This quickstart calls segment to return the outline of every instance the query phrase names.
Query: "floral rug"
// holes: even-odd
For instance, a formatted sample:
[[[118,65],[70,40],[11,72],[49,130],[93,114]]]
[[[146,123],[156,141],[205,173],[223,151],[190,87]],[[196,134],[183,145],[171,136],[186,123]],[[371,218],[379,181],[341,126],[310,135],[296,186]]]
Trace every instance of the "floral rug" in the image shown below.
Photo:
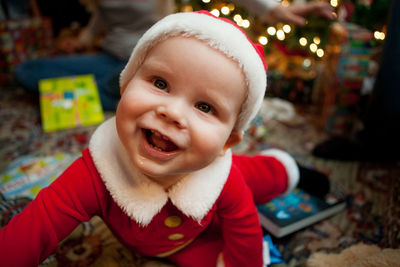
[[[361,242],[387,247],[398,248],[400,243],[400,166],[393,164],[382,164],[330,161],[311,157],[310,152],[313,146],[327,137],[313,122],[313,119],[305,113],[288,120],[261,117],[256,120],[242,144],[235,148],[236,152],[252,154],[266,147],[279,147],[291,153],[301,164],[315,168],[328,174],[331,180],[340,186],[348,197],[348,206],[346,210],[328,219],[283,238],[273,240],[282,254],[287,266],[305,266],[307,258],[316,251],[338,252],[353,244]],[[10,163],[23,156],[49,156],[61,153],[79,154],[82,149],[87,146],[88,141],[96,126],[73,129],[45,134],[41,127],[39,103],[36,96],[27,93],[17,86],[0,87],[0,173],[4,171]],[[129,251],[119,243],[99,218],[95,217],[90,221],[82,224],[65,240],[61,243],[57,253],[49,257],[42,265],[47,266],[171,266],[166,263],[144,258]],[[0,199],[0,227],[6,225],[9,220],[29,203],[30,199],[21,197],[12,199]],[[105,117],[111,117],[113,113],[107,113]]]

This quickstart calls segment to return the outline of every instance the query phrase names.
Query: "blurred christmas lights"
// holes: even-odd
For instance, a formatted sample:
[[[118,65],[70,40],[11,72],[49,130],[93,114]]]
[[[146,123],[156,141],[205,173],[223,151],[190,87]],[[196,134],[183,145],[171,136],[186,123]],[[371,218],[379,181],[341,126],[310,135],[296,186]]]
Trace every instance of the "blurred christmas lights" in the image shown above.
[[[276,34],[276,28],[272,26],[271,26],[267,28],[267,33],[272,36]]]
[[[385,38],[385,34],[384,32],[376,31],[374,33],[374,38],[378,40],[384,40]]]
[[[283,26],[283,31],[286,33],[290,33],[291,29],[290,25],[287,25],[287,24]]]
[[[210,9],[210,13],[218,17],[221,16],[230,16],[235,22],[238,26],[246,29],[250,27],[251,23],[249,19],[244,19],[240,13],[232,14],[232,13],[236,8],[234,4],[230,3],[225,3],[221,5],[211,5]],[[287,39],[289,35],[293,30],[291,25],[278,23],[277,25],[273,26],[269,26],[266,30],[267,35],[262,35],[258,37],[258,41],[261,45],[265,46],[270,43],[269,36],[276,36],[277,40],[283,41]],[[324,56],[324,49],[317,47],[320,45],[321,41],[320,37],[316,36],[309,40],[305,37],[301,37],[298,41],[300,45],[304,47],[308,46],[309,50],[310,51],[320,58]],[[385,34],[377,30],[374,34],[375,39],[382,40],[385,38]],[[182,11],[192,11],[193,9],[192,5],[187,4],[182,6]],[[337,7],[339,4],[339,0],[330,0],[330,4],[334,7]],[[287,0],[283,0],[279,3],[284,6],[289,6],[291,1]],[[202,0],[202,2],[207,4],[212,2],[210,0]],[[304,61],[305,65],[309,65],[309,61]]]
[[[266,36],[260,36],[258,39],[259,43],[263,45],[267,45],[268,44],[268,40]]]
[[[285,39],[285,34],[283,30],[278,30],[276,33],[277,39],[282,41],[283,40]]]
[[[224,15],[229,15],[230,11],[229,7],[225,6],[224,5],[221,9],[221,13]]]
[[[318,43],[319,45],[321,41],[319,37],[317,36],[313,38],[313,42],[318,45]]]
[[[210,11],[210,13],[217,17],[219,17],[220,13],[218,9],[214,9]]]
[[[310,51],[314,53],[316,52],[318,48],[316,44],[315,43],[311,43],[313,44],[310,44],[309,49],[310,47]]]
[[[308,43],[306,38],[305,37],[301,37],[299,40],[300,45],[302,46],[306,46],[307,44]]]

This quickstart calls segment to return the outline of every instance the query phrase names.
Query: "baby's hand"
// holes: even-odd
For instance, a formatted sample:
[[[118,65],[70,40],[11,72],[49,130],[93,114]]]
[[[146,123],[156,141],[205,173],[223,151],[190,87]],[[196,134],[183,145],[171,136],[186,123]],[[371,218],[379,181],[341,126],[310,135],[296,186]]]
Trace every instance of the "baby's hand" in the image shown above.
[[[223,253],[221,252],[218,256],[217,260],[217,264],[216,267],[225,267],[225,265],[223,257]]]

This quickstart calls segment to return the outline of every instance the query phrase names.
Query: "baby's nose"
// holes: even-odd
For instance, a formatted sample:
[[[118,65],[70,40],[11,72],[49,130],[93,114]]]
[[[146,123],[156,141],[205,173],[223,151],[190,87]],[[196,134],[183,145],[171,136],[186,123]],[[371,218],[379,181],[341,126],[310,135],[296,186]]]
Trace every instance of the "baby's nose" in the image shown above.
[[[156,108],[156,114],[161,117],[165,120],[176,125],[177,127],[182,129],[187,127],[186,122],[186,121],[183,114],[184,112],[176,106],[173,104],[166,106],[165,105],[161,105]]]

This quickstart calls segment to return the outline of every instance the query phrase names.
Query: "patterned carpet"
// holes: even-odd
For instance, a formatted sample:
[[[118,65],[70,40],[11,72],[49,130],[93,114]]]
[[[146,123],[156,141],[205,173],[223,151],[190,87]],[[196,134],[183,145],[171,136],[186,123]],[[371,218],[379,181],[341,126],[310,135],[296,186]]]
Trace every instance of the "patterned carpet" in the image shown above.
[[[319,223],[281,239],[273,240],[282,254],[287,266],[305,266],[305,261],[313,252],[320,251],[337,252],[353,244],[361,242],[377,244],[381,247],[400,248],[400,166],[392,164],[382,164],[330,161],[318,159],[310,156],[310,151],[315,144],[327,137],[313,124],[313,120],[307,114],[303,114],[290,123],[284,123],[271,119],[266,124],[266,130],[245,137],[245,142],[236,148],[237,153],[254,153],[258,150],[267,147],[279,147],[288,151],[302,164],[316,168],[328,174],[331,180],[338,184],[348,196],[348,206],[347,210]],[[14,160],[26,155],[39,156],[47,156],[62,153],[78,154],[86,145],[95,126],[50,133],[42,133],[39,106],[36,96],[28,94],[18,87],[0,88],[0,174]],[[42,266],[170,266],[165,263],[143,258],[126,250],[114,237],[99,218],[93,218],[90,222],[81,224],[61,245],[57,253],[44,262]],[[31,201],[26,198],[0,200],[0,222],[3,227],[11,218]],[[107,112],[106,117],[114,114]]]

